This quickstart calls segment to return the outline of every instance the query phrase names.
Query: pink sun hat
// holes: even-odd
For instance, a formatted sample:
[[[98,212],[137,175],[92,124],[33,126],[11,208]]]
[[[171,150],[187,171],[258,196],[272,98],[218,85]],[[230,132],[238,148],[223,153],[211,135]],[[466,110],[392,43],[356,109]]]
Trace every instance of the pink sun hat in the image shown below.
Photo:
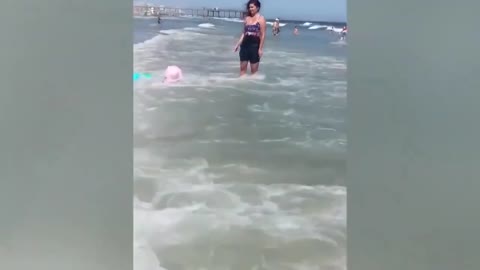
[[[175,83],[179,81],[183,78],[182,70],[177,66],[173,66],[175,65],[171,66],[168,66],[165,71],[164,75],[164,79],[163,82],[166,83]]]

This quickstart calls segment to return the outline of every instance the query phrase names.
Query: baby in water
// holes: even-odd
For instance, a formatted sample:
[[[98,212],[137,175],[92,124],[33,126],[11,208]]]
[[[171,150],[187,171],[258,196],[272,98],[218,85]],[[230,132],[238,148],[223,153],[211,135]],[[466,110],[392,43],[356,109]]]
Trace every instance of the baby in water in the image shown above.
[[[164,77],[163,82],[168,84],[175,83],[176,83],[182,80],[183,78],[183,74],[181,69],[177,66],[173,65],[174,66],[168,66],[166,69],[164,73]]]

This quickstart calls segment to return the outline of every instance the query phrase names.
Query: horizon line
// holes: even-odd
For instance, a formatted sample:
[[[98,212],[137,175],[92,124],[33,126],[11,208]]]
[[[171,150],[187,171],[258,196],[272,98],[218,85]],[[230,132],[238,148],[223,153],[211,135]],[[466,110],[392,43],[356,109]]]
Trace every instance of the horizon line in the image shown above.
[[[133,1],[133,6],[142,6],[138,4],[148,5],[152,7],[163,7],[168,8],[189,9],[213,9],[215,8],[207,7],[185,7],[173,6],[158,4],[151,3],[147,3],[147,1],[140,3],[140,1]],[[303,20],[295,19],[289,19],[285,18],[287,19],[282,19],[279,21],[300,21],[316,23],[324,23],[343,24],[347,24],[347,21],[322,20],[317,20],[301,19]],[[243,9],[237,8],[222,8],[218,7],[219,10],[227,10],[244,11]],[[275,20],[275,18],[269,18],[265,16],[264,16],[268,22],[270,20]]]

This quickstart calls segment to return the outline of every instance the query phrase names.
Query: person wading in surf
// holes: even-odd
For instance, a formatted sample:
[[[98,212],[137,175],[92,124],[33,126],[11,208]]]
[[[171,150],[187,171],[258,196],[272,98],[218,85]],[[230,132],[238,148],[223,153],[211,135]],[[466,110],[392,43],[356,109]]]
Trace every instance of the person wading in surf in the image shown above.
[[[277,19],[273,22],[272,31],[273,35],[276,36],[280,33],[280,23],[278,18],[275,18]]]
[[[266,22],[264,17],[259,12],[261,5],[260,1],[256,0],[249,0],[246,6],[247,10],[247,15],[244,20],[243,32],[233,51],[237,52],[240,49],[239,55],[240,59],[240,76],[246,75],[248,63],[250,63],[251,74],[255,74],[258,70],[260,60],[263,55],[263,51],[266,29]]]
[[[342,29],[341,34],[340,32],[341,36],[340,40],[345,40],[346,38],[347,33],[348,31],[347,26],[344,26]]]

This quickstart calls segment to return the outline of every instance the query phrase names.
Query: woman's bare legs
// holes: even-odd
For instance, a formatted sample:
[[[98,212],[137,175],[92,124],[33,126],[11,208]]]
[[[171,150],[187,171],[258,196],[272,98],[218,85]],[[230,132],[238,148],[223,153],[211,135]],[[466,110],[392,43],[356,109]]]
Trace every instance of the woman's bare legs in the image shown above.
[[[253,75],[254,74],[258,71],[259,67],[259,62],[258,62],[254,64],[250,63],[251,74]]]
[[[244,76],[246,74],[248,65],[248,61],[241,61],[240,64],[240,76]]]

